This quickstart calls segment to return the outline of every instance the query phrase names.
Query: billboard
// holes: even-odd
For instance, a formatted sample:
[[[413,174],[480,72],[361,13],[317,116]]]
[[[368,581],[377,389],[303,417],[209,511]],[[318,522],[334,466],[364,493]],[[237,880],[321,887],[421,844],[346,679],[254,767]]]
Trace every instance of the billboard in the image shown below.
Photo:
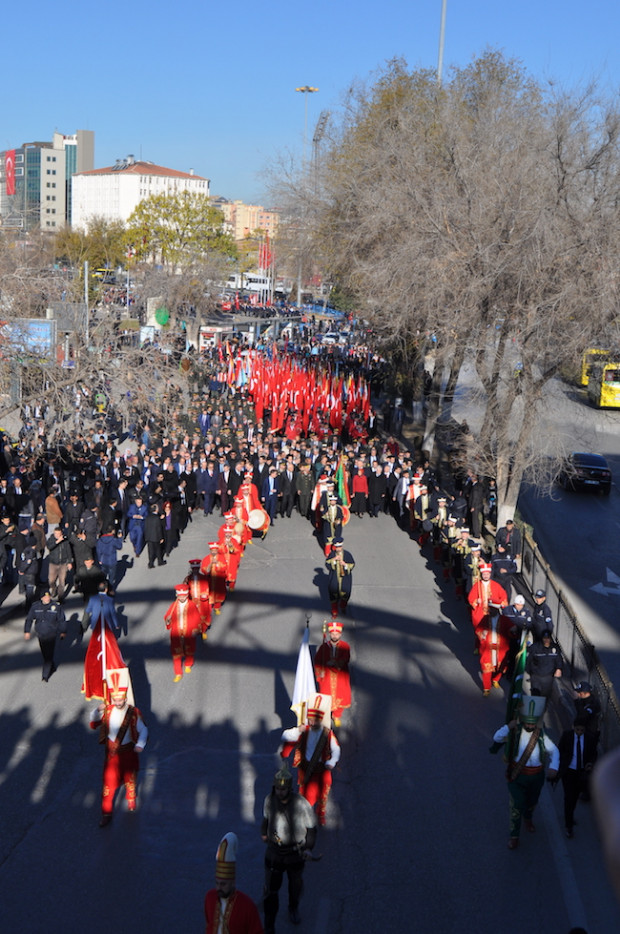
[[[15,318],[4,323],[0,329],[3,343],[9,344],[12,352],[20,355],[41,357],[55,359],[56,331],[56,321],[52,319],[37,319]]]

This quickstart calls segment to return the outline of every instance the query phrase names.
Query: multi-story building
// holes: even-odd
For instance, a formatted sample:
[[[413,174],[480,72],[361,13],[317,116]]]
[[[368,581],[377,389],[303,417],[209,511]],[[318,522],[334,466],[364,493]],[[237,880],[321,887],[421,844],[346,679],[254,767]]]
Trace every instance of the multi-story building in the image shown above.
[[[268,210],[259,205],[252,205],[246,204],[240,200],[231,201],[221,197],[214,197],[212,201],[213,205],[223,212],[227,224],[235,240],[242,240],[252,235],[258,230],[268,234],[271,239],[275,235],[279,222],[279,213]]]
[[[88,171],[94,169],[94,132],[90,131],[78,130],[76,134],[69,136],[55,132],[53,139],[53,148],[58,149],[64,148],[66,163],[66,197],[67,223],[72,224],[72,178],[74,174]]]
[[[72,203],[71,208],[73,226],[87,229],[94,218],[126,222],[139,203],[150,196],[159,195],[171,195],[187,192],[209,196],[210,179],[193,174],[193,170],[187,173],[156,165],[147,161],[136,161],[132,155],[123,160],[118,160],[114,166],[77,173],[73,177]]]
[[[83,171],[94,166],[94,135],[92,131],[78,130],[76,134],[68,136],[55,132],[51,142],[28,142],[17,149],[0,152],[0,226],[30,230],[40,227],[42,231],[54,232],[70,221],[70,207],[71,175],[80,167]]]

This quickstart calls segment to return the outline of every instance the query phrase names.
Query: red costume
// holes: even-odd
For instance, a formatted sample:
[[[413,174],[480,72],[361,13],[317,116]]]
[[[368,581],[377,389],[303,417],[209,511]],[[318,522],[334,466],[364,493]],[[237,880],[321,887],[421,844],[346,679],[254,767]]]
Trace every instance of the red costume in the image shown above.
[[[206,640],[208,630],[211,624],[211,605],[209,599],[209,583],[208,578],[200,572],[201,559],[190,559],[190,570],[184,582],[189,589],[189,597],[199,611],[201,622],[202,639]]]
[[[241,496],[236,496],[234,503],[234,513],[237,520],[235,527],[237,535],[240,539],[243,549],[252,538],[252,532],[248,524],[249,514],[245,504],[245,499]]]
[[[350,653],[350,646],[339,638],[343,627],[338,621],[333,621],[329,627],[330,639],[319,646],[315,658],[315,671],[319,686],[320,694],[331,695],[331,710],[336,726],[338,726],[343,709],[351,707],[351,693],[349,669]]]
[[[285,730],[282,735],[283,745],[281,756],[286,759],[294,749],[293,765],[298,769],[298,777],[299,791],[312,807],[317,806],[317,814],[320,824],[325,825],[327,800],[332,783],[332,770],[340,759],[340,747],[332,730],[321,726],[325,707],[330,700],[319,694],[308,709],[308,725]]]
[[[233,539],[240,547],[241,552],[243,552],[243,532],[244,528],[243,523],[238,523],[234,513],[231,512],[224,515],[225,523],[221,525],[218,534],[218,541],[222,546],[225,540],[226,530],[230,529]]]
[[[218,542],[209,542],[210,553],[202,560],[201,571],[207,578],[209,583],[209,599],[213,610],[214,608],[216,615],[220,613],[222,605],[226,598],[226,582],[228,569],[226,560],[222,552],[221,547]]]
[[[222,919],[223,925],[222,930],[231,934],[263,934],[263,926],[256,906],[250,897],[236,889],[227,899]],[[216,889],[212,889],[206,894],[204,906],[206,922],[206,934],[218,934],[221,914],[221,903]]]
[[[508,603],[508,598],[503,586],[492,580],[484,578],[474,583],[467,598],[471,608],[472,623],[475,631],[484,622],[489,612],[489,605],[493,604],[498,607],[506,607]],[[481,574],[486,570],[490,571],[490,565],[480,565]]]
[[[199,610],[189,598],[189,588],[185,584],[174,587],[178,597],[169,607],[164,617],[166,627],[170,632],[170,645],[175,675],[174,680],[180,681],[183,671],[183,661],[185,665],[185,672],[191,671],[194,661],[197,634],[201,628],[201,618]]]
[[[256,485],[251,480],[246,479],[241,486],[238,494],[243,498],[245,507],[248,514],[253,510],[258,509],[264,512]]]
[[[233,536],[232,530],[224,526],[224,539],[221,550],[227,565],[227,570],[226,581],[230,590],[234,590],[236,582],[240,560],[242,555],[242,548]]]
[[[490,693],[491,685],[498,687],[501,677],[504,672],[505,661],[510,645],[510,633],[513,626],[513,621],[502,615],[498,616],[486,617],[486,622],[481,623],[476,631],[479,643],[480,655],[480,664],[482,675],[483,689],[486,694]]]
[[[96,709],[91,715],[90,725],[92,729],[100,729],[100,741],[105,744],[105,754],[102,791],[102,817],[101,826],[106,826],[111,819],[115,794],[121,783],[125,785],[128,809],[133,812],[136,807],[136,781],[139,768],[139,759],[137,750],[143,749],[148,736],[148,731],[137,708],[126,703],[126,688],[120,689],[117,684],[116,690],[112,688],[112,703]]]

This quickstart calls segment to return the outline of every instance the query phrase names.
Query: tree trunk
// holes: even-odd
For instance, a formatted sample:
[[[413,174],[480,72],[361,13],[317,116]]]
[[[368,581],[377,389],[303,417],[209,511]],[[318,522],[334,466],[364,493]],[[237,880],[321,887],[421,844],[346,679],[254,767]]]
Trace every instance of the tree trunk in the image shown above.
[[[440,407],[442,372],[442,367],[436,364],[433,373],[431,389],[428,400],[427,410],[424,433],[422,444],[422,450],[428,453],[429,458],[432,462],[435,444],[436,427],[439,415]]]

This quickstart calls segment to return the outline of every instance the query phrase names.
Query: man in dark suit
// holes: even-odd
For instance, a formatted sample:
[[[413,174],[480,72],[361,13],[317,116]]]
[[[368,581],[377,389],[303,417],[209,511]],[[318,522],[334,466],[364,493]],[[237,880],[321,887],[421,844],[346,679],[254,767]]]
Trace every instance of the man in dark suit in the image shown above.
[[[216,470],[215,464],[213,460],[205,461],[201,460],[199,468],[197,472],[197,490],[199,497],[202,493],[202,506],[205,516],[210,515],[213,510],[215,497],[216,492],[218,488],[218,474]]]
[[[595,736],[586,731],[587,719],[582,716],[577,716],[573,723],[573,728],[564,732],[558,745],[560,753],[560,763],[558,776],[562,781],[564,792],[564,816],[567,838],[573,838],[574,814],[578,799],[582,794],[589,798],[589,785],[590,775],[597,758],[597,741]]]
[[[233,503],[233,499],[229,491],[229,479],[231,472],[230,465],[225,457],[221,457],[219,464],[218,486],[217,489],[220,495],[220,506],[222,515],[229,511]]]
[[[228,481],[228,487],[231,498],[231,502],[234,502],[235,497],[238,495],[240,488],[244,480],[245,474],[244,463],[240,459],[235,462],[234,468],[230,473]]]
[[[477,475],[471,474],[471,482],[467,497],[468,508],[470,519],[470,525],[473,539],[480,539],[481,535],[484,498],[484,490],[482,485],[479,480]]]
[[[270,468],[268,476],[264,482],[261,492],[261,501],[270,517],[272,524],[275,520],[278,504],[279,492],[278,473],[276,468]]]
[[[269,467],[263,454],[259,454],[257,460],[257,462],[254,468],[253,475],[253,481],[258,491],[261,491],[265,480],[269,474]]]
[[[296,493],[296,471],[291,459],[287,461],[280,473],[279,477],[280,491],[281,495],[280,500],[280,516],[290,518],[295,503]]]

